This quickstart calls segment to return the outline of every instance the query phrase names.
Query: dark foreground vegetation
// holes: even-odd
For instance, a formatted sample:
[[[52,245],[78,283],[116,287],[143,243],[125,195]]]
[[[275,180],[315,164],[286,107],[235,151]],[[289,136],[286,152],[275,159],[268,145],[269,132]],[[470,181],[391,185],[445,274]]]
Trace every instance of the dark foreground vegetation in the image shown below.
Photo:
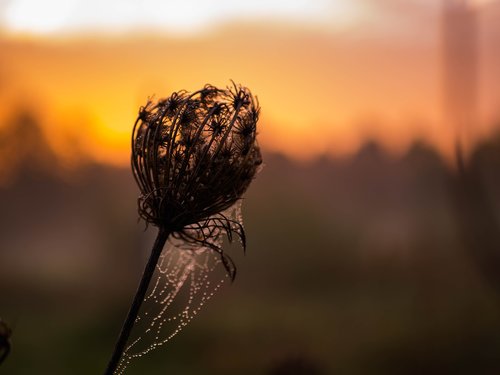
[[[374,143],[368,143],[351,158],[340,160],[326,158],[300,165],[280,155],[264,155],[266,167],[247,194],[243,205],[248,242],[247,256],[243,257],[238,249],[229,250],[239,269],[235,284],[224,288],[186,329],[169,344],[131,366],[127,374],[289,374],[500,374],[500,251],[499,245],[500,191],[500,138],[496,138],[479,146],[462,169],[448,167],[434,150],[418,142],[401,158],[392,158]],[[129,170],[86,164],[74,169],[61,168],[32,121],[25,117],[20,135],[2,135],[0,149],[12,146],[16,156],[8,178],[0,190],[0,315],[12,329],[10,355],[0,367],[0,374],[99,374],[103,369],[122,321],[115,319],[126,310],[153,239],[137,221],[136,201],[138,193]]]

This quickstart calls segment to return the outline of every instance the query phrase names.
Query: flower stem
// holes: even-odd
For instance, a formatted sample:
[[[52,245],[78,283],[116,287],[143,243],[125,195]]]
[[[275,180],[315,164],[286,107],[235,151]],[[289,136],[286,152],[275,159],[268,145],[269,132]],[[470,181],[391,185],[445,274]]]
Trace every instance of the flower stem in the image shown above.
[[[138,288],[123,326],[115,346],[115,349],[104,374],[107,375],[112,375],[114,374],[125,349],[128,340],[143,301],[163,248],[170,233],[170,231],[164,228],[160,228],[153,246],[150,257],[147,263]]]

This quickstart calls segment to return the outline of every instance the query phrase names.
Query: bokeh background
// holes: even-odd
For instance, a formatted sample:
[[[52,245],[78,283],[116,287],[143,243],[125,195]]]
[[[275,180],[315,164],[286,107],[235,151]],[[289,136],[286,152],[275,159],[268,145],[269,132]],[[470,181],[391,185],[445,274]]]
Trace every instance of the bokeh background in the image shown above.
[[[0,0],[0,316],[13,330],[11,355],[0,367],[0,374],[102,374],[156,234],[137,221],[136,201],[138,192],[129,169],[129,137],[138,109],[150,96],[165,97],[180,89],[195,90],[207,83],[225,87],[231,78],[247,86],[258,96],[262,107],[259,135],[266,166],[245,196],[244,215],[249,244],[246,257],[236,248],[229,250],[239,269],[235,284],[225,287],[187,328],[164,347],[133,364],[127,374],[407,374],[500,374],[500,0],[276,0],[240,2],[224,0],[157,1]]]

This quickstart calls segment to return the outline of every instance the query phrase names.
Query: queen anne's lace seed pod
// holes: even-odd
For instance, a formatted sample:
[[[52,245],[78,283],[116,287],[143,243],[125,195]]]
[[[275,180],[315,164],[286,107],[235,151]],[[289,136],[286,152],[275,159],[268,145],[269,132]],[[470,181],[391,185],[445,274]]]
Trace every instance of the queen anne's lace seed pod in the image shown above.
[[[223,213],[239,200],[254,177],[262,161],[256,138],[256,127],[260,110],[257,100],[248,89],[233,83],[231,87],[221,89],[208,85],[193,93],[182,91],[174,93],[167,99],[160,99],[155,103],[151,101],[141,108],[135,124],[132,140],[132,170],[141,191],[139,202],[139,214],[146,222],[168,230],[188,243],[202,244],[220,253],[227,270],[234,276],[234,268],[231,261],[213,239],[223,231],[231,238],[232,231],[240,236],[244,246],[244,234],[242,226],[226,217]]]

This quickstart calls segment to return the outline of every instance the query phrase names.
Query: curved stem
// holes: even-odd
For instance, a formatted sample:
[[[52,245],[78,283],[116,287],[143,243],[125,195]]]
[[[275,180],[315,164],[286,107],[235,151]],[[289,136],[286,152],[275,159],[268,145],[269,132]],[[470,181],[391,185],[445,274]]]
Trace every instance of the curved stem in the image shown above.
[[[107,375],[113,375],[125,350],[126,345],[143,301],[160,256],[170,233],[170,231],[164,228],[160,228],[144,271],[138,288],[123,326],[115,346],[115,349],[104,374]]]

